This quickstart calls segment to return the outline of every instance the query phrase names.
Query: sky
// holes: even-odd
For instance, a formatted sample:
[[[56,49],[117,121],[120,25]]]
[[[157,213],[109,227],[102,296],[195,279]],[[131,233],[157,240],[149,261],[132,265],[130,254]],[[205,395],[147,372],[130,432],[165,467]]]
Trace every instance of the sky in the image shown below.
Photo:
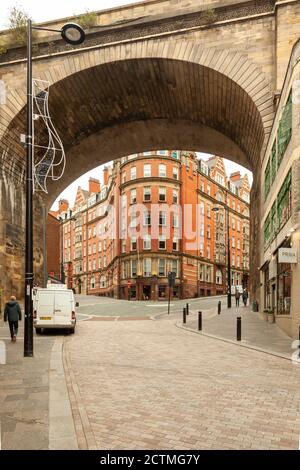
[[[72,208],[75,201],[76,192],[79,185],[84,189],[88,189],[88,183],[89,177],[97,178],[103,183],[102,172],[104,165],[102,165],[88,172],[76,180],[61,193],[52,206],[52,210],[58,210],[58,203],[59,199],[67,199],[69,202]],[[236,171],[240,171],[242,175],[247,174],[249,179],[250,184],[252,184],[252,173],[248,170],[241,166],[229,160],[224,159],[225,168],[228,175]],[[209,154],[197,153],[200,158],[207,160],[210,156]],[[111,165],[108,162],[106,165]]]
[[[46,1],[38,0],[0,0],[0,30],[8,28],[9,11],[15,6],[24,11],[36,22],[41,22],[80,14],[89,11],[93,11],[120,6],[121,5],[136,3],[141,0],[50,0]],[[88,180],[90,176],[102,179],[102,172],[100,166],[82,176],[71,184],[59,197],[54,203],[53,208],[57,208],[57,203],[60,198],[65,198],[69,200],[72,206],[74,202],[77,187],[80,186],[87,189],[88,185]],[[224,160],[227,174],[240,170],[242,174],[248,173],[250,182],[252,182],[252,176],[251,172],[236,164],[228,160]],[[208,155],[202,153],[202,158],[207,159]]]

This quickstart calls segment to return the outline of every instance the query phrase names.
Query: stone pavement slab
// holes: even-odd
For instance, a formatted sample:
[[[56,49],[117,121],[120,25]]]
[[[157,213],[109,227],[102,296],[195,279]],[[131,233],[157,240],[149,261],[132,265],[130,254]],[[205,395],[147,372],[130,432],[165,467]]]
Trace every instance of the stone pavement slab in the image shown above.
[[[64,353],[67,373],[72,376],[68,384],[72,392],[72,411],[77,418],[75,426],[80,448],[119,449],[298,449],[300,428],[300,395],[299,388],[300,366],[276,357],[253,350],[248,350],[174,327],[174,317],[165,317],[157,321],[97,322],[86,321],[78,324],[77,334],[66,338]]]
[[[16,343],[10,343],[8,326],[1,319],[0,324],[0,341],[4,341],[6,349],[6,364],[0,364],[0,409],[1,431],[1,448],[5,450],[48,449],[49,403],[49,366],[51,351],[54,339],[53,337],[46,337],[39,339],[34,335],[34,358],[23,358],[23,323],[20,321],[19,335]]]
[[[54,333],[36,336],[34,333],[34,358],[23,358],[23,323],[20,321],[19,335],[16,343],[11,343],[7,324],[0,320],[0,341],[4,342],[6,353],[6,364],[0,364],[0,448],[4,450],[35,450],[58,449],[78,449],[74,428],[72,414],[65,379],[62,358],[63,335]]]

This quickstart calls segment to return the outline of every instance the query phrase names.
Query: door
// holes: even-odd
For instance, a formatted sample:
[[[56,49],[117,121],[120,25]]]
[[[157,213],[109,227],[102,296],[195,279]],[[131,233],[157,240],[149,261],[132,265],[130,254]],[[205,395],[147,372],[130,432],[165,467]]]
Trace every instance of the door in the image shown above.
[[[45,291],[39,290],[36,295],[35,308],[37,315],[37,322],[40,327],[50,325],[50,326],[54,324],[54,292]]]
[[[73,305],[73,293],[69,291],[55,291],[55,297],[54,320],[54,325],[71,325],[71,321]]]
[[[143,288],[143,300],[150,300],[151,298],[151,286],[149,285],[144,285]]]

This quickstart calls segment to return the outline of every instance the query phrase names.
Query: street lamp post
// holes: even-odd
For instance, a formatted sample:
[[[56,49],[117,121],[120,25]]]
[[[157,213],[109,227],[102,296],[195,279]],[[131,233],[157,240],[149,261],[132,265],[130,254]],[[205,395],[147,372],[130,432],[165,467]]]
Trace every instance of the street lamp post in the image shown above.
[[[230,233],[229,226],[229,208],[224,206],[224,210],[226,211],[226,215],[227,235],[227,308],[231,308],[231,262],[230,243],[230,238],[229,231]],[[215,207],[211,210],[217,212],[219,211],[219,207]]]
[[[32,26],[32,22],[28,18],[27,25],[27,119],[26,148],[26,216],[25,239],[25,292],[24,337],[24,357],[33,357],[33,304],[32,300],[33,280],[34,276],[33,271],[33,107],[32,74],[32,29],[46,31],[59,32],[64,40],[68,43],[74,45],[81,44],[85,38],[85,34],[81,27],[74,23],[65,24],[60,30],[35,26]]]

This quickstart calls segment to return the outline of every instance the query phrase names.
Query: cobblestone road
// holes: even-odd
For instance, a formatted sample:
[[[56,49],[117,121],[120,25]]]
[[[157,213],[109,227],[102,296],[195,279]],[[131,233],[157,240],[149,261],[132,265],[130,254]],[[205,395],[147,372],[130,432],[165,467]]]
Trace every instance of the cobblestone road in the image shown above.
[[[282,359],[191,333],[175,327],[174,319],[164,318],[156,321],[87,321],[79,323],[76,335],[66,338],[65,349],[65,364],[79,447],[94,449],[293,449],[298,449],[300,428],[300,393],[299,388],[300,366]]]

